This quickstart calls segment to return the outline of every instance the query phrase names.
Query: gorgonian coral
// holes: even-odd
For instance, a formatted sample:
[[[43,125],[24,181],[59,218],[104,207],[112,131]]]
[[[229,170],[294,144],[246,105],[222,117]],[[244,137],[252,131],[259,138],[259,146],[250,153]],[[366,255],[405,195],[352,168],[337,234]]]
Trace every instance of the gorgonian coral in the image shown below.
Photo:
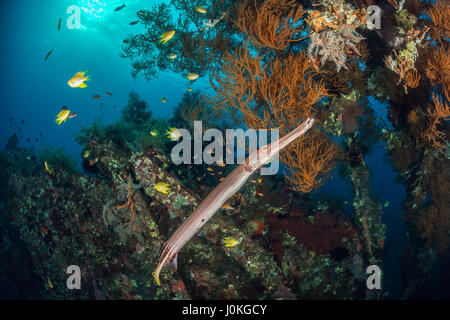
[[[427,110],[427,114],[428,122],[426,130],[422,134],[422,139],[428,143],[431,147],[442,151],[447,148],[446,142],[447,134],[441,127],[444,125],[443,121],[448,121],[450,118],[450,105],[445,101],[437,95],[433,94],[433,104],[429,105]]]
[[[263,1],[249,0],[245,0],[237,7],[237,17],[235,21],[236,26],[242,31],[253,44],[259,47],[266,47],[281,50],[287,48],[292,42],[304,39],[300,34],[303,32],[302,19],[305,14],[302,6],[295,1],[291,0],[269,0]]]
[[[366,27],[366,13],[365,9],[359,10],[342,1],[329,1],[322,1],[321,5],[325,7],[323,11],[314,10],[310,12],[306,21],[308,25],[313,31],[310,36],[310,44],[308,50],[308,56],[312,59],[319,59],[322,66],[328,61],[334,62],[337,72],[346,67],[346,63],[350,52],[359,53],[357,47],[358,43],[365,38],[358,33],[357,29]]]
[[[264,64],[261,57],[257,54],[253,56],[246,47],[238,50],[233,54],[226,54],[224,58],[223,72],[215,75],[216,83],[211,82],[217,93],[215,101],[218,108],[228,108],[238,119],[239,115],[250,128],[261,129],[279,128],[281,135],[285,135],[297,125],[301,120],[318,114],[317,104],[327,93],[323,83],[318,78],[318,73],[304,52],[292,53],[285,56],[275,58]],[[281,160],[289,166],[289,172],[287,179],[293,189],[305,192],[310,192],[322,183],[321,176],[326,173],[332,168],[330,164],[336,153],[335,145],[323,134],[318,131],[305,138],[297,139],[281,153]]]

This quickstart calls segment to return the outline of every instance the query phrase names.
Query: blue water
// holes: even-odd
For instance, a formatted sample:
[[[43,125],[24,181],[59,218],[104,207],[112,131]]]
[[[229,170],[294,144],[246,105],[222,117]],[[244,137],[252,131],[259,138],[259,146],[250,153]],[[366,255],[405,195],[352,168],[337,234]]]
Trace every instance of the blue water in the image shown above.
[[[120,108],[114,109],[115,104],[122,108],[127,102],[129,93],[135,90],[150,106],[154,117],[161,118],[169,116],[186,91],[187,82],[181,75],[170,73],[160,73],[157,79],[148,82],[141,78],[132,79],[130,61],[119,57],[122,41],[130,34],[141,30],[141,25],[130,26],[129,22],[136,20],[136,13],[139,9],[146,8],[164,1],[126,1],[127,7],[120,11],[114,12],[115,8],[123,4],[122,0],[95,1],[79,0],[49,0],[43,1],[22,0],[18,1],[2,1],[0,14],[2,50],[0,51],[1,81],[0,94],[2,98],[0,141],[6,142],[11,133],[22,129],[20,144],[27,147],[32,146],[39,148],[41,144],[47,144],[53,147],[65,147],[67,152],[78,159],[81,151],[74,138],[81,126],[90,123],[98,116],[106,123],[117,121],[120,115]],[[82,10],[81,21],[82,29],[67,29],[65,21],[70,16],[65,10],[71,5],[79,5]],[[87,70],[91,80],[85,89],[68,87],[67,82],[76,72]],[[73,112],[77,113],[78,117],[59,126],[53,120],[65,104]],[[204,87],[209,81],[201,79],[190,86],[194,90]],[[45,55],[53,48],[54,50],[48,60],[44,62]],[[57,27],[59,18],[63,18],[59,33]],[[167,103],[163,105],[160,97],[166,97]],[[96,100],[91,97],[98,94],[102,100]],[[113,96],[105,96],[105,92],[112,92]],[[12,123],[12,132],[7,129]],[[9,117],[13,117],[13,122],[9,123]],[[42,131],[44,138],[38,138]],[[20,124],[23,119],[26,125]],[[101,101],[105,105],[100,108]]]
[[[3,147],[10,135],[15,132],[21,137],[20,146],[40,148],[44,146],[63,147],[76,159],[80,168],[80,146],[73,140],[81,127],[89,124],[99,117],[106,123],[118,121],[121,108],[115,109],[116,104],[120,107],[126,105],[130,91],[137,92],[150,106],[155,118],[168,118],[186,91],[187,82],[180,74],[160,73],[156,79],[148,82],[141,78],[132,79],[130,61],[119,57],[122,42],[129,34],[141,31],[141,25],[130,26],[129,22],[136,20],[136,11],[164,1],[145,0],[125,1],[127,7],[118,12],[114,12],[115,8],[123,4],[123,0],[94,1],[82,0],[19,0],[1,2],[0,19],[2,49],[0,53],[0,94],[1,100],[0,137]],[[390,205],[384,208],[383,222],[387,224],[386,255],[385,260],[387,264],[386,280],[391,294],[395,297],[399,286],[397,273],[404,241],[405,229],[400,219],[401,202],[405,195],[403,186],[393,184],[396,175],[387,159],[384,144],[380,143],[365,161],[372,173],[371,180],[372,193],[383,203],[389,201]],[[345,208],[351,213],[352,187],[336,174],[319,190],[323,194],[340,198],[348,203]],[[64,21],[70,16],[65,12],[69,5],[78,5],[83,9],[81,18],[82,30],[68,30]],[[92,80],[85,89],[71,88],[66,83],[76,72],[85,70]],[[65,104],[70,110],[79,116],[59,126],[54,121],[55,117]],[[387,121],[386,106],[371,99],[371,105],[380,117]],[[208,80],[201,79],[191,86],[194,90],[208,87]],[[43,61],[50,49],[55,49],[47,61]],[[62,18],[61,31],[57,30],[58,18]],[[168,99],[166,105],[160,101],[161,97]],[[92,99],[97,94],[101,96],[100,100]],[[112,96],[105,96],[105,92],[112,92]],[[12,130],[7,129],[11,124]]]

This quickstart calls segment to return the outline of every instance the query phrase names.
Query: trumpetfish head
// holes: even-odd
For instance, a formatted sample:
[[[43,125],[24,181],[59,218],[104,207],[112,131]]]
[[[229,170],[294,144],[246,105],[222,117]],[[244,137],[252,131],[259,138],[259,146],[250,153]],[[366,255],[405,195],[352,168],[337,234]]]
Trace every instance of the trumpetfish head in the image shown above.
[[[271,143],[260,148],[256,153],[250,154],[246,162],[249,171],[254,171],[272,160],[277,154],[294,140],[304,133],[308,131],[313,125],[316,119],[312,118],[308,118],[305,122],[281,138]]]

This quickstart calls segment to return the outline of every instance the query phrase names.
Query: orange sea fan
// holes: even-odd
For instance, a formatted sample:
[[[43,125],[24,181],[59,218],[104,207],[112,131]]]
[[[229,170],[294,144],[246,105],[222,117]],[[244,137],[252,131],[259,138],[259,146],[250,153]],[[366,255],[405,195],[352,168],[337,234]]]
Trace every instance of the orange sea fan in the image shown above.
[[[235,54],[225,54],[222,73],[217,73],[212,85],[217,93],[214,103],[220,108],[227,109],[237,117],[242,117],[246,124],[253,129],[262,129],[279,128],[281,137],[289,132],[304,119],[318,115],[317,103],[328,94],[322,81],[317,78],[318,72],[304,52],[292,53],[282,57],[276,57],[263,66],[262,57],[257,54],[252,56],[247,48],[243,47],[236,50]],[[294,190],[309,192],[321,184],[323,177],[331,168],[330,164],[336,153],[334,144],[325,135],[319,131],[296,140],[281,154],[281,161],[285,162],[290,168],[290,173],[287,178]]]
[[[422,139],[426,142],[433,148],[441,151],[445,149],[446,133],[442,131],[439,127],[442,123],[442,120],[449,120],[450,116],[450,107],[447,102],[443,101],[444,100],[437,95],[433,94],[433,104],[428,106],[427,113],[428,121],[428,125],[426,129],[422,135]]]
[[[414,69],[410,69],[406,74],[404,81],[405,85],[411,88],[416,88],[420,85],[419,84],[421,77],[419,73]]]
[[[336,156],[337,150],[336,146],[328,141],[328,139],[322,132],[315,132],[315,133],[303,136],[290,145],[287,149],[280,154],[280,158],[282,162],[289,166],[289,172],[285,178],[290,184],[290,188],[297,191],[308,193],[323,184],[324,180],[323,176],[333,168],[332,161]]]
[[[299,23],[305,13],[302,6],[296,0],[269,0],[263,1],[249,0],[245,0],[237,7],[237,18],[235,21],[236,26],[243,32],[254,45],[261,47],[267,47],[272,49],[283,50],[292,42],[302,40],[307,37],[298,38],[298,35],[303,31],[303,27]]]
[[[424,12],[430,17],[432,22],[431,27],[431,36],[436,40],[440,42],[445,38],[450,38],[450,3],[448,0],[442,1],[444,0],[437,0],[432,7]]]

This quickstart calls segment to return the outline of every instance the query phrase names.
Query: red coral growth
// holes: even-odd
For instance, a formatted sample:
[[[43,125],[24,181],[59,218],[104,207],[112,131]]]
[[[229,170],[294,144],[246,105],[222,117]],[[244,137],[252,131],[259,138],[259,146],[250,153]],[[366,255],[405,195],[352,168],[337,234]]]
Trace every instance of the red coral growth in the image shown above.
[[[292,236],[296,237],[299,243],[304,245],[307,249],[312,250],[319,254],[331,253],[335,250],[342,247],[341,242],[343,238],[351,239],[357,236],[358,232],[357,228],[352,224],[350,220],[341,214],[332,214],[324,212],[320,212],[314,213],[313,218],[308,218],[308,212],[294,208],[295,214],[281,219],[273,215],[268,216],[269,236],[271,242],[271,246],[278,261],[282,260],[284,252],[284,247],[282,241],[285,230]]]

